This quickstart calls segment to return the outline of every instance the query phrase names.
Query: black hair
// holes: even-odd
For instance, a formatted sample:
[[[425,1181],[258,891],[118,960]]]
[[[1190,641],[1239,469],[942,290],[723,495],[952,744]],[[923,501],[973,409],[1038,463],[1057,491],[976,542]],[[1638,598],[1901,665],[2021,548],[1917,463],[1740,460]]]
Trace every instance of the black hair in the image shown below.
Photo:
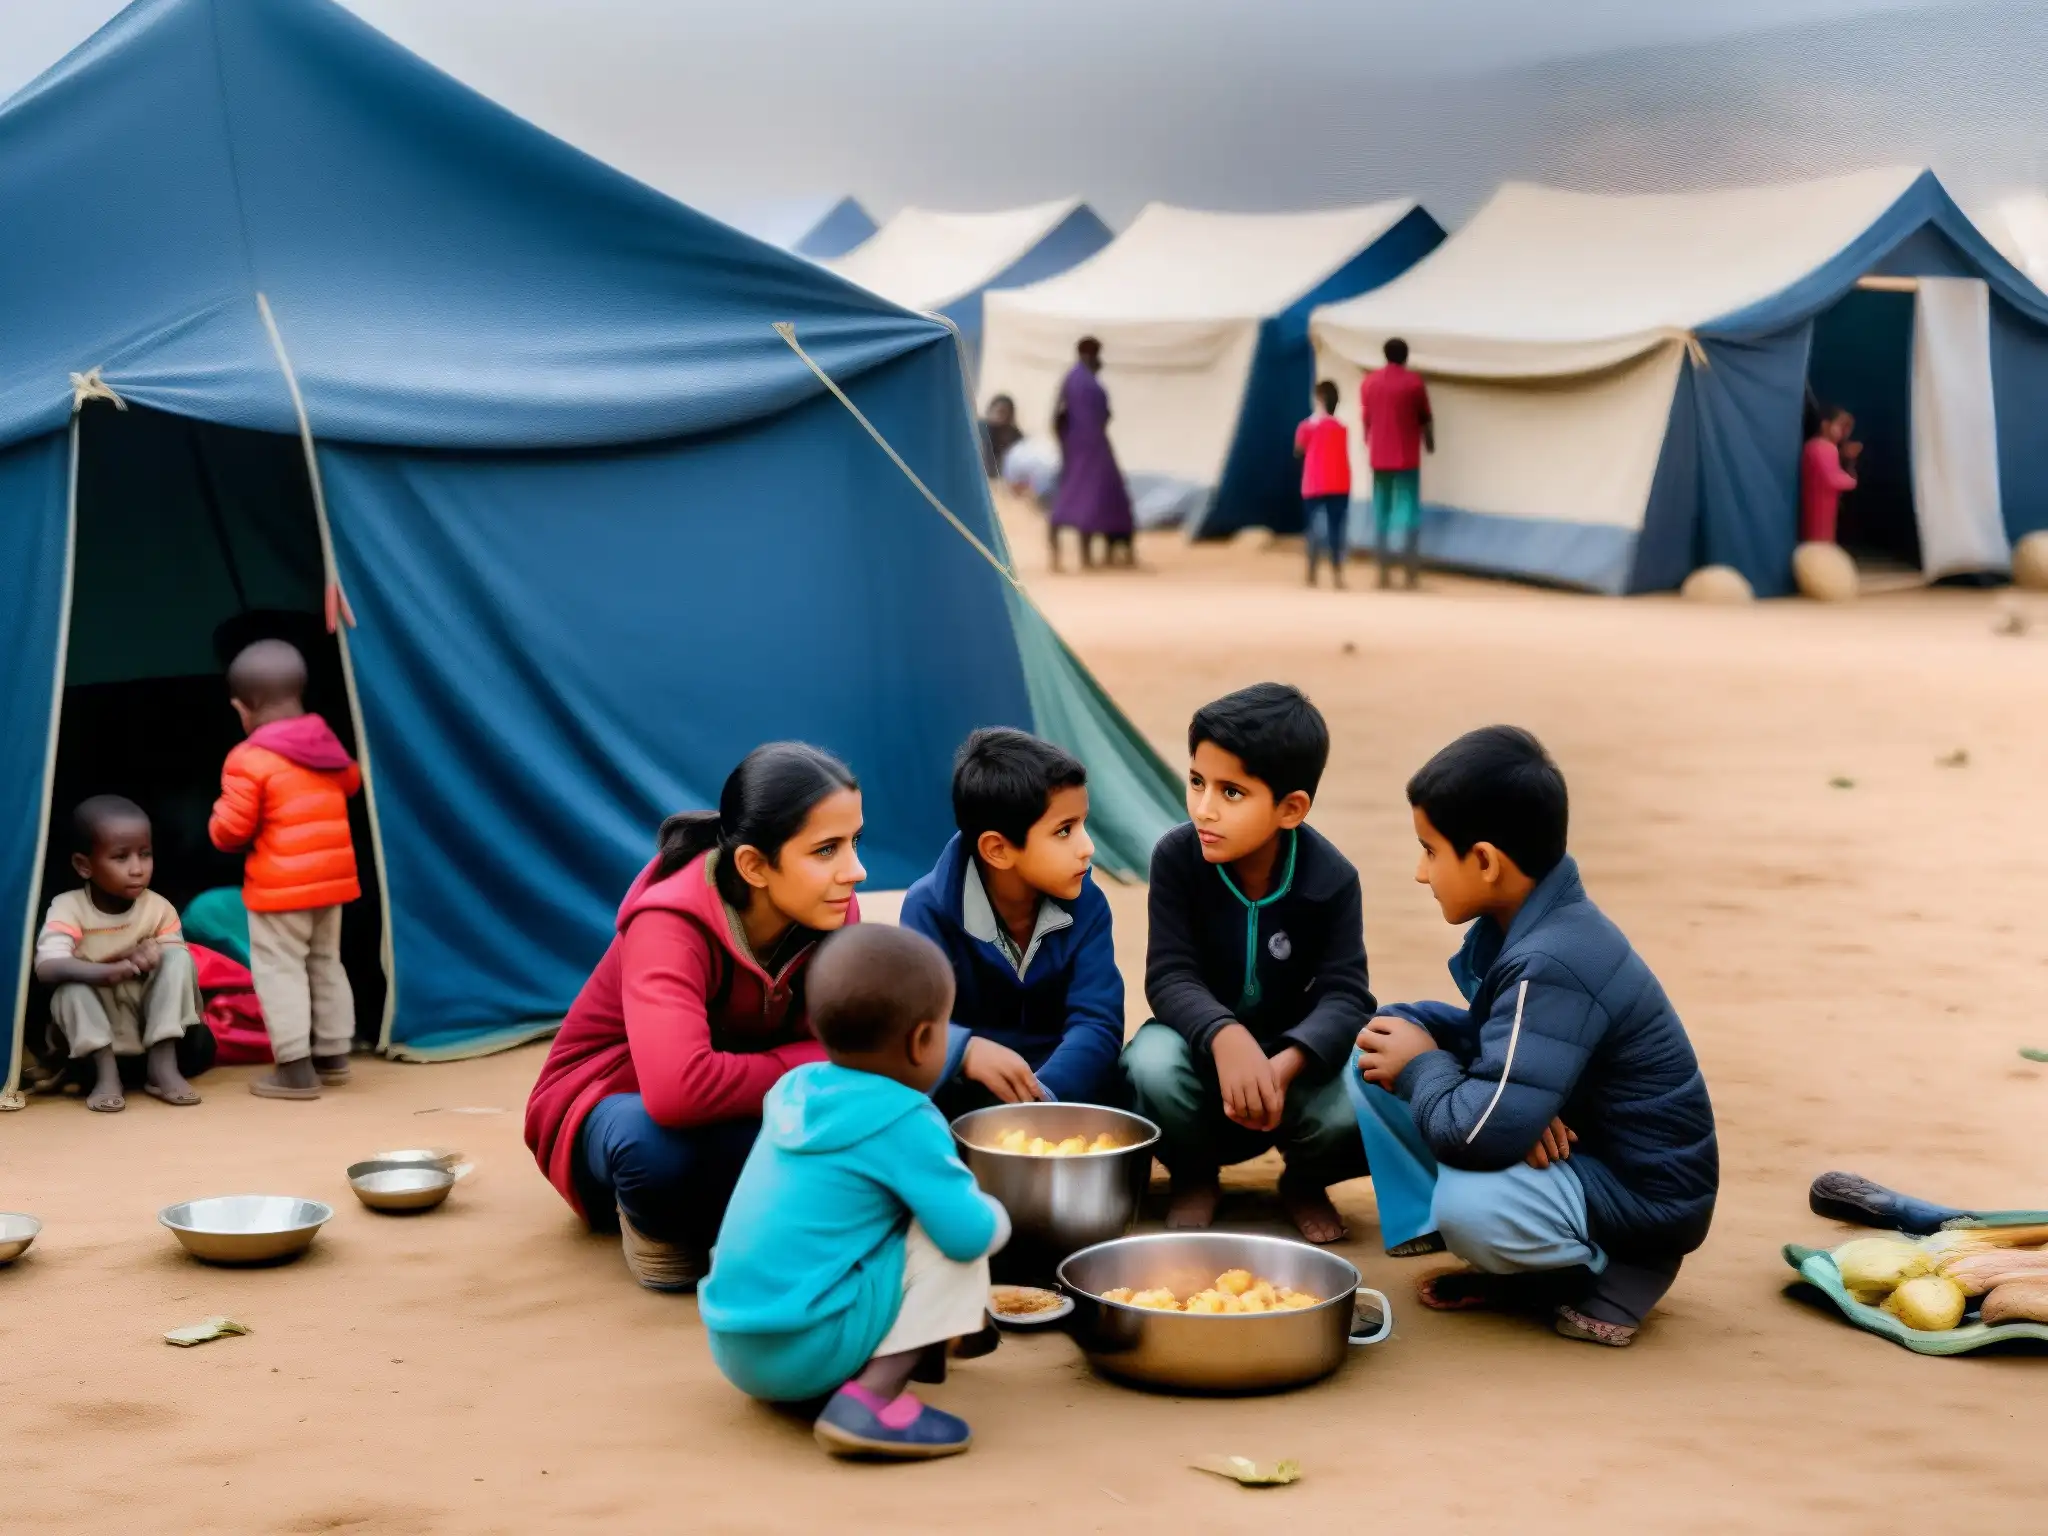
[[[1098,338],[1090,335],[1081,338],[1077,344],[1077,355],[1087,356],[1100,353],[1103,345]]]
[[[1314,388],[1314,395],[1318,402],[1322,404],[1327,411],[1334,413],[1340,401],[1339,386],[1332,380],[1324,379],[1317,382]]]
[[[229,665],[227,679],[231,698],[253,709],[282,704],[302,702],[308,679],[307,665],[301,652],[287,641],[272,638],[259,640],[243,648]]]
[[[1387,339],[1383,346],[1383,356],[1387,362],[1396,365],[1404,365],[1409,358],[1410,350],[1406,340],[1397,337]]]
[[[819,1039],[831,1053],[863,1053],[885,1047],[925,1022],[944,1022],[950,1010],[954,982],[950,965],[937,945],[914,930],[881,924],[854,924],[823,941],[808,968],[806,987],[808,1018]]]
[[[1014,846],[1023,847],[1033,826],[1044,816],[1053,791],[1087,785],[1085,766],[1060,747],[1017,729],[987,728],[973,732],[955,755],[952,782],[952,798],[956,826],[971,849],[984,832],[994,831]]]
[[[1299,790],[1313,799],[1328,760],[1329,736],[1325,718],[1297,687],[1270,682],[1253,685],[1207,704],[1196,712],[1189,727],[1188,748],[1191,755],[1205,741],[1239,757],[1248,773],[1266,784],[1276,802]]]
[[[717,811],[680,812],[667,818],[660,828],[655,878],[672,875],[706,852],[719,852],[715,875],[721,898],[738,910],[748,905],[750,890],[734,865],[733,855],[740,847],[752,845],[775,864],[784,845],[799,833],[814,807],[834,793],[860,787],[851,769],[830,753],[801,742],[773,742],[754,748],[730,774],[722,787]]]
[[[1493,844],[1530,878],[1541,880],[1566,856],[1569,808],[1566,783],[1561,771],[1537,738],[1522,728],[1499,725],[1468,732],[1438,752],[1408,781],[1406,792],[1410,806],[1420,809],[1462,859],[1479,841]]]
[[[72,852],[90,857],[97,847],[98,839],[109,825],[119,821],[139,821],[147,828],[150,824],[149,817],[137,803],[118,795],[100,795],[88,798],[77,805],[72,818]]]
[[[997,406],[1006,405],[1015,411],[1015,403],[1013,397],[1006,393],[998,393],[990,398],[986,410],[992,413]]]

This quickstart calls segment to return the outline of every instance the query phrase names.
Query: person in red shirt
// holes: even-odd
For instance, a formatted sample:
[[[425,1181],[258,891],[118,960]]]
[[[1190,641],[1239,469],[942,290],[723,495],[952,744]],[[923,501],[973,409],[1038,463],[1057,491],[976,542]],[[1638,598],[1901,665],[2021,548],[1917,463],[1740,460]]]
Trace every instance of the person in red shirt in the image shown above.
[[[1302,492],[1307,550],[1307,583],[1316,586],[1319,557],[1326,552],[1331,564],[1334,588],[1345,587],[1346,533],[1351,487],[1348,433],[1336,414],[1341,396],[1335,382],[1322,379],[1314,388],[1319,410],[1296,428],[1295,453],[1303,462]]]
[[[716,811],[673,815],[662,826],[658,854],[633,882],[618,913],[616,935],[563,1022],[528,1100],[525,1142],[551,1183],[594,1231],[619,1231],[628,1269],[644,1287],[664,1291],[691,1291],[708,1266],[708,1250],[760,1126],[762,1099],[784,1072],[825,1057],[808,1021],[802,979],[820,937],[860,920],[854,889],[866,877],[855,850],[863,819],[859,786],[844,763],[812,746],[782,741],[757,748],[727,777]]]
[[[1376,544],[1380,588],[1391,587],[1391,556],[1395,540],[1402,542],[1407,588],[1418,586],[1420,515],[1419,477],[1423,450],[1434,452],[1433,420],[1427,389],[1421,376],[1405,367],[1410,348],[1401,338],[1390,338],[1384,345],[1385,366],[1368,374],[1361,392],[1361,418],[1373,474]]]
[[[1860,456],[1862,445],[1848,438],[1855,422],[1850,412],[1838,408],[1824,413],[1815,435],[1806,443],[1802,453],[1800,542],[1836,542],[1840,496],[1859,484],[1852,467]]]

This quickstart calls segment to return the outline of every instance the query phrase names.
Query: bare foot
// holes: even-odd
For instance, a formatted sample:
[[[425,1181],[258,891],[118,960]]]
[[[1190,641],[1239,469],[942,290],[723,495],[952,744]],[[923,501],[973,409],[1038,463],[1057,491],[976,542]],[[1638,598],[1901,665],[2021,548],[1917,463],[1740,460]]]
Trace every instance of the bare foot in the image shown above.
[[[320,1096],[319,1078],[310,1058],[302,1058],[291,1062],[278,1064],[271,1073],[250,1082],[250,1091],[259,1097],[289,1099],[312,1099]]]
[[[200,1096],[178,1069],[176,1058],[177,1041],[163,1041],[149,1048],[146,1054],[146,1073],[145,1092],[167,1104],[179,1107],[191,1106],[200,1103]]]
[[[114,1052],[110,1046],[95,1052],[93,1058],[97,1078],[86,1099],[87,1109],[105,1114],[125,1110],[125,1097]]]
[[[1220,1199],[1220,1181],[1214,1172],[1203,1175],[1172,1178],[1166,1225],[1170,1228],[1187,1229],[1207,1228],[1213,1223]]]
[[[1324,1244],[1340,1241],[1348,1235],[1345,1225],[1322,1185],[1283,1174],[1278,1185],[1278,1194],[1282,1205],[1305,1239],[1311,1243]]]

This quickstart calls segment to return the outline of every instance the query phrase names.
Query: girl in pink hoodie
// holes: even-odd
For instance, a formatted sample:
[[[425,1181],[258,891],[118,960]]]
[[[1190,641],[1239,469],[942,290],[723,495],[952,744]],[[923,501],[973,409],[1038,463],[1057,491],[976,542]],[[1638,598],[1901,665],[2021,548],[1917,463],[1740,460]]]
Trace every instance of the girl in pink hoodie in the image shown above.
[[[859,919],[854,889],[866,877],[855,848],[862,824],[861,794],[851,770],[829,754],[801,743],[771,743],[751,752],[725,781],[717,811],[679,814],[663,824],[658,855],[629,888],[618,915],[616,936],[564,1020],[528,1102],[526,1141],[557,1191],[597,1230],[619,1229],[628,1268],[650,1290],[694,1290],[731,1191],[758,1131],[763,1095],[786,1070],[824,1058],[806,1019],[802,976],[819,937]]]

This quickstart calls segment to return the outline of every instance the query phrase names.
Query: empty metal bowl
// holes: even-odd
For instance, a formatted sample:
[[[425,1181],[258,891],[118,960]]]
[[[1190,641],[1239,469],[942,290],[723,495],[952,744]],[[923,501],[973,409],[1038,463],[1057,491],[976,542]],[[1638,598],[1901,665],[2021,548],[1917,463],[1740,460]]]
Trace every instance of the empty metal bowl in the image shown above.
[[[333,1217],[333,1208],[322,1202],[277,1195],[233,1195],[178,1203],[160,1210],[159,1220],[195,1258],[218,1264],[263,1264],[297,1256],[310,1246],[323,1224]]]
[[[42,1223],[36,1218],[24,1213],[0,1212],[0,1264],[10,1263],[26,1252],[40,1233]]]
[[[1069,1330],[1099,1371],[1127,1382],[1186,1391],[1236,1393],[1280,1390],[1317,1380],[1341,1366],[1354,1346],[1378,1343],[1392,1331],[1392,1309],[1383,1293],[1361,1285],[1359,1271],[1345,1259],[1311,1244],[1275,1237],[1223,1232],[1170,1232],[1121,1238],[1074,1254],[1059,1267],[1059,1281],[1077,1303]],[[1251,1314],[1189,1314],[1155,1310],[1104,1300],[1102,1291],[1167,1287],[1183,1298],[1213,1284],[1215,1277],[1237,1267],[1281,1286],[1325,1298],[1312,1308]],[[1373,1316],[1363,1327],[1354,1310],[1359,1297],[1371,1298]]]
[[[1069,1253],[1123,1234],[1135,1219],[1151,1174],[1153,1149],[1160,1139],[1159,1127],[1141,1116],[1106,1106],[1060,1103],[1034,1103],[992,1106],[960,1117],[951,1126],[962,1156],[983,1190],[1000,1200],[1009,1214],[1019,1249],[1046,1254],[1045,1273]],[[1054,1141],[1078,1135],[1091,1139],[1106,1131],[1120,1142],[1114,1150],[1059,1156],[1002,1151],[994,1143],[1003,1132],[1018,1130]]]
[[[388,1213],[416,1212],[432,1209],[446,1200],[457,1179],[452,1169],[432,1163],[372,1160],[351,1165],[346,1172],[352,1189],[365,1207]]]

